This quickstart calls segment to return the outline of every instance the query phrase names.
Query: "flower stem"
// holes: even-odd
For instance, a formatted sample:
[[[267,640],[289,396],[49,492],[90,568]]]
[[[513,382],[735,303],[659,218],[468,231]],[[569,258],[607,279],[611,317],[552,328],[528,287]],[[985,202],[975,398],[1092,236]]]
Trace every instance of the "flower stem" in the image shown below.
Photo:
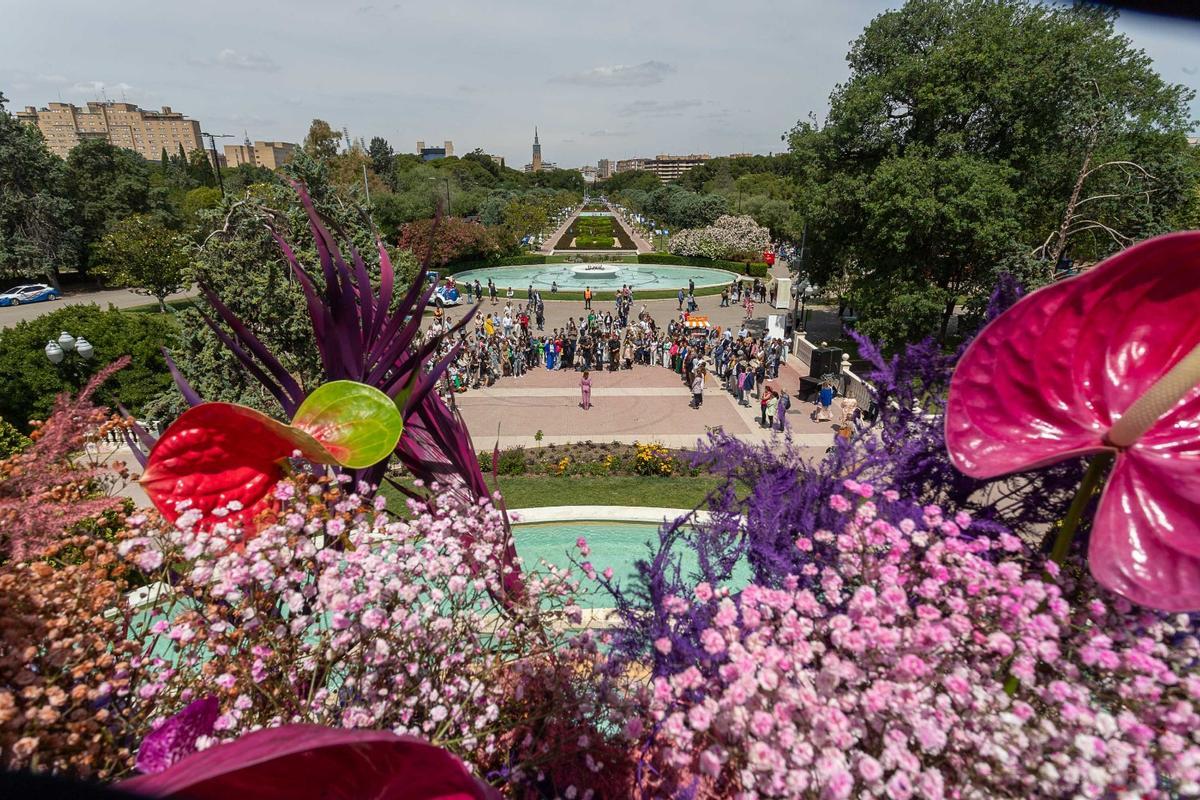
[[[1084,510],[1093,495],[1102,482],[1104,476],[1115,457],[1115,452],[1107,451],[1095,455],[1092,459],[1069,509],[1061,524],[1050,555],[1050,559],[1061,566],[1069,553],[1073,540]]]

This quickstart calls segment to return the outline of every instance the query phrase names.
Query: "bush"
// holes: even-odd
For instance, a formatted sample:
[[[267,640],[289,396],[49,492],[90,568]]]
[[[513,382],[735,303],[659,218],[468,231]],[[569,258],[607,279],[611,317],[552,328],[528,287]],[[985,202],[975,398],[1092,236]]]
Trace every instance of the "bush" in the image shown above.
[[[0,417],[0,459],[5,459],[23,449],[30,443],[30,439],[23,434],[10,423]]]
[[[520,475],[525,472],[526,464],[525,452],[523,447],[519,446],[502,450],[496,467],[496,471],[501,475]]]
[[[656,442],[649,443],[635,443],[634,470],[638,475],[655,476],[669,476],[674,473],[676,466],[676,461],[664,445]]]
[[[52,408],[55,396],[64,391],[77,392],[97,369],[123,355],[131,355],[131,364],[98,390],[94,398],[98,404],[113,407],[120,403],[137,415],[147,402],[170,387],[172,381],[160,348],[172,346],[178,334],[175,316],[101,309],[92,304],[67,306],[0,332],[0,384],[6,388],[0,395],[0,415],[22,431],[29,431],[28,421],[46,416]],[[85,338],[95,347],[95,357],[90,363],[70,354],[59,366],[51,365],[43,351],[49,340],[58,338],[61,330]]]
[[[705,258],[696,256],[686,256],[654,253],[656,254],[638,254],[638,263],[694,266],[720,269],[751,277],[766,277],[769,273],[769,266],[764,262],[759,261],[749,262],[738,262]]]
[[[487,451],[479,451],[477,454],[477,459],[481,472],[488,473],[492,471],[493,465],[492,453]]]
[[[443,274],[454,274],[470,270],[492,267],[545,264],[548,256],[541,254],[512,256],[487,260],[464,261],[445,265],[439,268]]]

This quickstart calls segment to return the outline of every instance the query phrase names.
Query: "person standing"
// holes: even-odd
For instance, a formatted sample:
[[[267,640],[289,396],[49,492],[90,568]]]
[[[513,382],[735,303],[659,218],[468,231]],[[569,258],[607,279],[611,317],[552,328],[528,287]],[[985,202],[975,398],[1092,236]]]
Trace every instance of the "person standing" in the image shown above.
[[[584,306],[585,310],[591,310],[592,306],[592,291],[589,286],[585,286],[584,295]]]
[[[818,421],[830,421],[832,404],[835,393],[832,384],[827,380],[822,382],[818,395],[819,408]]]
[[[691,385],[691,389],[693,397],[691,407],[698,410],[702,405],[703,401],[704,381],[704,372],[701,368],[694,375]]]
[[[775,419],[779,405],[780,399],[778,391],[772,386],[766,406],[766,427],[772,429],[775,427]]]
[[[694,295],[695,285],[693,279],[689,278],[688,287],[688,291],[689,295]]]
[[[780,396],[777,408],[777,424],[778,430],[783,431],[786,429],[786,414],[790,406],[790,396],[785,390]]]
[[[590,409],[590,401],[591,385],[590,374],[588,370],[583,370],[582,377],[580,382],[581,396],[581,406],[585,411]]]
[[[684,289],[680,287],[677,292],[678,310],[681,311],[683,310],[683,305],[685,297]]]
[[[488,289],[489,295],[492,305],[495,305],[497,302],[497,290],[493,279],[489,278],[488,281]]]

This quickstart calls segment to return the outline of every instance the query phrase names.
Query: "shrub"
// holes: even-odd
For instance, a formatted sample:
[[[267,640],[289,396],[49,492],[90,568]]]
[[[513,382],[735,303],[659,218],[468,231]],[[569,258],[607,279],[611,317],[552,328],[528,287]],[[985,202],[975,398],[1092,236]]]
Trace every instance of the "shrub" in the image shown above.
[[[24,435],[6,420],[0,418],[0,459],[8,458],[23,449],[30,443],[30,439]]]
[[[669,476],[674,473],[676,466],[676,461],[664,445],[656,442],[649,443],[635,443],[634,470],[638,475],[655,476]]]
[[[493,468],[493,459],[491,451],[479,451],[477,454],[477,460],[481,471],[485,473],[491,472]]]
[[[752,277],[766,277],[769,273],[769,266],[762,261],[740,262],[706,258],[695,256],[686,256],[655,253],[651,254],[638,254],[638,263],[697,266],[724,270]]]
[[[748,216],[734,216],[726,215],[718,218],[715,223],[707,227],[682,230],[670,237],[669,248],[673,254],[721,259],[742,260],[755,257],[770,245],[770,233]]]
[[[486,260],[478,260],[462,261],[444,265],[439,269],[445,274],[454,274],[470,270],[492,267],[545,264],[548,256],[540,254],[511,256]]]
[[[500,451],[499,462],[496,464],[496,471],[502,475],[520,475],[524,473],[526,468],[526,460],[524,448],[521,446],[517,446]]]
[[[98,366],[126,354],[131,357],[131,364],[95,392],[95,402],[112,407],[120,403],[137,415],[146,403],[171,385],[170,375],[159,348],[173,345],[178,331],[174,315],[148,314],[109,309],[103,312],[96,304],[67,306],[0,332],[0,385],[6,387],[0,395],[0,415],[21,430],[29,431],[28,421],[46,416],[52,409],[56,396],[63,392],[78,393]],[[87,363],[75,356],[68,356],[61,365],[52,365],[43,352],[48,340],[56,339],[63,330],[87,339],[95,348],[95,359]]]
[[[402,226],[398,244],[403,249],[410,250],[422,264],[427,257],[429,265],[435,269],[460,260],[485,258],[500,253],[504,245],[500,231],[457,217],[444,217],[435,224],[433,219],[418,220]]]

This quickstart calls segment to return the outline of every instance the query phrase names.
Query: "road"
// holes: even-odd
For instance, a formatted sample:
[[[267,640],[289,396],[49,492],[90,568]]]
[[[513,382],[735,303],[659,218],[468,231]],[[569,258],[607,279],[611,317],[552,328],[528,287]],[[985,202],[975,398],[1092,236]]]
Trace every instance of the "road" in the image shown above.
[[[0,307],[0,328],[11,327],[22,321],[30,320],[60,308],[65,305],[88,304],[94,303],[105,309],[110,305],[120,308],[127,308],[153,303],[155,299],[124,289],[93,291],[73,291],[63,295],[62,299],[11,307]],[[186,298],[191,293],[184,293],[168,297],[172,301]]]

